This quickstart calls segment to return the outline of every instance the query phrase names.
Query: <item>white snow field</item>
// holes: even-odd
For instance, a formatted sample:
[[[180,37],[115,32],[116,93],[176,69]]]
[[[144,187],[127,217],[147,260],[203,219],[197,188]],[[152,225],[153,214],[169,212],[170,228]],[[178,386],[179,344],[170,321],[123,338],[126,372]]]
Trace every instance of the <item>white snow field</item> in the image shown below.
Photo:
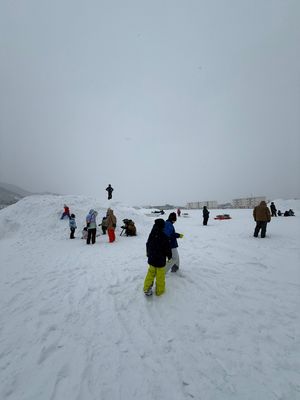
[[[143,282],[147,269],[145,244],[154,221],[148,210],[136,209],[115,202],[102,204],[97,199],[79,196],[30,196],[0,211],[0,265],[1,271],[0,300],[0,400],[9,400],[199,400],[300,400],[300,326],[299,322],[300,298],[300,201],[273,201],[282,211],[293,207],[296,217],[274,217],[267,229],[267,238],[253,238],[254,223],[251,210],[211,210],[208,226],[203,227],[201,210],[186,211],[190,215],[178,219],[174,228],[185,237],[179,240],[181,267],[178,273],[168,273],[166,279],[166,292],[163,296],[147,298],[143,293]],[[86,215],[91,207],[99,212],[99,224],[109,204],[118,218],[116,243],[109,244],[107,236],[99,236],[95,245],[88,246],[80,238]],[[65,202],[75,214],[78,227],[75,240],[69,240],[68,220],[59,220]],[[119,236],[123,218],[133,219],[137,225],[138,237]],[[212,217],[223,212],[230,213],[232,220],[217,221]]]

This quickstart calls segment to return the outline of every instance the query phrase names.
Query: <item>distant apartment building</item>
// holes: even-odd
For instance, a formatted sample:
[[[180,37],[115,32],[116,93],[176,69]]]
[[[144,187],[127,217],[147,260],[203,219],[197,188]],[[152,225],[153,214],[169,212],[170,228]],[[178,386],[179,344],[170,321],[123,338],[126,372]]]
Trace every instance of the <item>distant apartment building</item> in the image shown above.
[[[217,201],[204,201],[200,202],[191,202],[187,203],[186,208],[189,209],[202,209],[204,205],[205,206],[210,209],[214,209],[218,208],[218,204]]]
[[[234,199],[232,200],[232,204],[234,208],[253,208],[258,205],[261,201],[266,201],[266,197],[262,196],[263,197],[250,197],[246,198]]]

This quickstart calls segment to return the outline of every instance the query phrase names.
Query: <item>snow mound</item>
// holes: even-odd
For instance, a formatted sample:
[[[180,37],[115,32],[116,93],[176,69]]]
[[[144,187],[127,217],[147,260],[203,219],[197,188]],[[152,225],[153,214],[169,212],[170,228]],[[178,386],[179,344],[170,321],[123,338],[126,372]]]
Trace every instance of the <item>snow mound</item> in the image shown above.
[[[134,220],[137,224],[143,225],[146,219],[141,211],[117,202],[111,202],[101,206],[97,199],[83,196],[66,196],[39,195],[35,196],[29,196],[10,206],[0,211],[0,225],[6,228],[1,230],[0,235],[0,239],[3,239],[14,236],[22,238],[25,240],[35,240],[45,236],[49,239],[64,239],[69,231],[68,219],[60,220],[63,210],[63,205],[66,204],[70,207],[70,212],[76,215],[77,228],[81,231],[85,225],[85,218],[91,208],[94,208],[98,213],[97,221],[99,225],[106,213],[108,207],[113,209],[118,218],[118,227],[122,226],[122,220],[126,218]]]

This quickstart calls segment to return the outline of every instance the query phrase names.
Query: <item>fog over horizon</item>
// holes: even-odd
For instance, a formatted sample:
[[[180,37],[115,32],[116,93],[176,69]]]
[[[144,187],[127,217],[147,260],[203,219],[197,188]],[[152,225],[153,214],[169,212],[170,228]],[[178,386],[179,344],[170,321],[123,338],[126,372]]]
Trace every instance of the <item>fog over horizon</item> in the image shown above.
[[[19,3],[3,0],[0,7],[0,181],[16,185],[31,192],[46,191],[62,194],[96,196],[100,202],[108,198],[105,189],[109,183],[114,187],[113,200],[133,205],[164,204],[184,205],[188,202],[214,200],[220,203],[247,196],[265,196],[269,199],[300,199],[300,2],[295,0],[257,0],[251,1],[241,0],[141,1],[115,2],[90,0],[86,2],[66,0],[49,2],[34,0]]]

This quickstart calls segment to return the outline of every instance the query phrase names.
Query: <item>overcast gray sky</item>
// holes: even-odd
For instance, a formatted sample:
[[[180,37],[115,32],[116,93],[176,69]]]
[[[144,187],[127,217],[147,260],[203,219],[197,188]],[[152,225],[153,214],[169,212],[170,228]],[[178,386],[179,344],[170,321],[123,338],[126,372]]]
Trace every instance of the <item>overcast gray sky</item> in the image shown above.
[[[0,181],[18,185],[28,190],[99,196],[99,201],[106,198],[105,188],[110,182],[115,189],[113,199],[133,205],[162,203],[183,204],[190,201],[216,200],[220,202],[251,195],[265,195],[269,198],[300,198],[300,0],[293,0],[106,0],[25,0],[0,0]]]

